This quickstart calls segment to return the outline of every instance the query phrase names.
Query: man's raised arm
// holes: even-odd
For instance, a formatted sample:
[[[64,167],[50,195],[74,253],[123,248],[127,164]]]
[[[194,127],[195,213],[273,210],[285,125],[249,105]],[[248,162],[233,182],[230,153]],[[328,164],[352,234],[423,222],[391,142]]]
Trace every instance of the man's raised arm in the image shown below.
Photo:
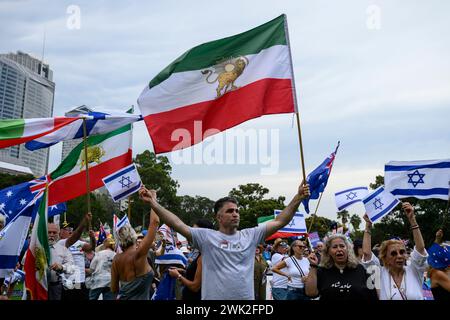
[[[266,238],[273,234],[286,225],[291,221],[298,207],[302,201],[310,196],[309,185],[303,183],[298,187],[298,192],[291,201],[288,205],[274,220],[267,222],[266,227]]]
[[[183,235],[188,241],[192,241],[192,236],[189,227],[177,216],[171,212],[160,205],[157,201],[155,196],[148,189],[143,186],[139,191],[139,195],[141,199],[145,202],[149,203],[154,212],[159,216],[161,220],[176,231]]]

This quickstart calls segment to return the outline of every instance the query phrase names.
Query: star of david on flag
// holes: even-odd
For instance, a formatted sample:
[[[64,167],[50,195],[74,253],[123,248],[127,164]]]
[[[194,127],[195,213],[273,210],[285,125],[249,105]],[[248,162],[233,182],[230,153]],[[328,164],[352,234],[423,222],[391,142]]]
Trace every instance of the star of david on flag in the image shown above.
[[[400,202],[399,200],[382,186],[373,192],[365,197],[362,201],[364,204],[365,208],[370,220],[373,222],[375,222],[391,212]]]
[[[113,200],[117,202],[128,197],[130,195],[138,191],[142,184],[136,167],[134,163],[102,179]]]
[[[340,191],[336,193],[335,194],[335,200],[337,209],[340,211],[358,202],[361,202],[363,198],[367,196],[368,192],[368,188],[363,186],[361,187],[356,187]]]
[[[414,197],[420,199],[426,199],[435,198],[444,200],[448,200],[450,190],[449,186],[450,176],[450,158],[443,160],[409,161],[391,161],[385,165],[385,188],[398,198]]]
[[[279,229],[279,232],[296,233],[306,233],[307,231],[305,217],[303,213],[297,212],[294,215],[294,216],[290,222],[283,228]],[[275,219],[282,211],[283,210],[274,210]]]
[[[329,176],[335,159],[336,153],[339,147],[340,143],[339,141],[338,144],[334,152],[329,156],[315,169],[308,175],[306,180],[309,185],[310,189],[310,194],[311,194],[309,198],[302,201],[305,209],[306,213],[310,213],[309,206],[309,200],[314,199],[318,199],[320,195],[324,190],[328,181]]]

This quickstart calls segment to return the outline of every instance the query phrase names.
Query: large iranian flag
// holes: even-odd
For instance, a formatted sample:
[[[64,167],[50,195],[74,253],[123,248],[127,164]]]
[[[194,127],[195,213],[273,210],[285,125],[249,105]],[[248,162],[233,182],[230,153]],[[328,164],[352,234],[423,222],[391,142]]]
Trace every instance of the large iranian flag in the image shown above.
[[[55,117],[53,118],[44,118],[22,119],[8,119],[0,120],[0,148],[3,148],[23,143],[43,136],[56,131],[69,124],[79,119],[76,117]]]
[[[88,153],[90,189],[92,191],[105,185],[101,179],[132,163],[132,128],[130,124],[108,133],[94,136],[89,136],[87,140],[88,146]],[[82,142],[73,149],[56,170],[49,175],[49,206],[70,200],[79,196],[86,194],[87,190],[86,179],[86,174],[84,158],[84,143]]]
[[[48,300],[47,271],[51,259],[50,250],[48,242],[47,219],[48,215],[48,209],[47,200],[48,202],[47,192],[45,192],[41,201],[34,223],[29,247],[27,249],[24,268],[26,274],[25,281],[25,285],[31,296],[31,300]]]
[[[251,30],[237,35],[203,44],[189,50],[158,74],[143,91],[137,100],[154,146],[155,154],[185,148],[202,141],[207,130],[206,136],[211,134],[211,129],[216,129],[216,133],[237,125],[250,119],[264,115],[294,112],[294,89],[291,60],[287,38],[286,17],[284,15]]]

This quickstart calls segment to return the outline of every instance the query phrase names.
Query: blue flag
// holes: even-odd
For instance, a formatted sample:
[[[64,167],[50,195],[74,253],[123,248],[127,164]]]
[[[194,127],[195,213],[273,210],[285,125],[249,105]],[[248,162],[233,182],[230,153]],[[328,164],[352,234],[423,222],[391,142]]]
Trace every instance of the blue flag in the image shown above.
[[[0,214],[5,215],[5,226],[17,216],[19,212],[29,204],[39,192],[45,190],[46,180],[44,176],[33,180],[16,185],[0,190]],[[49,217],[55,216],[67,210],[65,202],[60,204],[49,207],[48,212]],[[37,212],[33,212],[32,220],[33,222]]]
[[[340,141],[338,144],[334,152],[329,156],[314,170],[307,176],[307,183],[309,184],[311,196],[307,199],[303,200],[303,204],[305,208],[305,211],[309,214],[310,210],[309,209],[309,200],[314,199],[318,199],[320,195],[324,190],[328,181],[329,176],[332,168],[333,163],[335,159],[336,153],[339,147]]]
[[[106,239],[107,237],[106,232],[103,226],[103,224],[101,224],[100,227],[97,243],[97,246],[101,245]]]

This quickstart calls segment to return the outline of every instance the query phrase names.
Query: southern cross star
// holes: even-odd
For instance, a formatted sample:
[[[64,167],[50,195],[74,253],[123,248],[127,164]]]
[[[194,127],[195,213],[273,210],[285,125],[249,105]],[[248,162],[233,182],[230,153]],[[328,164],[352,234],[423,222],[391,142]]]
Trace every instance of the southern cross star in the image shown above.
[[[7,197],[11,197],[13,193],[11,192],[13,191],[8,191],[6,194]]]
[[[414,188],[420,183],[424,183],[423,178],[425,175],[426,174],[422,174],[417,170],[416,170],[411,174],[407,174],[409,178],[408,183],[412,183]],[[418,178],[419,179],[413,180],[413,179],[416,175]]]
[[[375,208],[375,210],[381,210],[383,205],[385,205],[381,202],[380,198],[375,198],[375,200],[373,204],[374,204]]]
[[[350,192],[346,195],[347,199],[348,200],[352,200],[357,197],[357,194],[354,192]]]
[[[22,198],[19,203],[21,204],[19,205],[24,205],[28,202],[26,200]]]
[[[130,176],[124,177],[126,176],[122,176],[122,178],[118,181],[121,185],[121,188],[129,188],[132,183],[131,178],[130,180]]]

